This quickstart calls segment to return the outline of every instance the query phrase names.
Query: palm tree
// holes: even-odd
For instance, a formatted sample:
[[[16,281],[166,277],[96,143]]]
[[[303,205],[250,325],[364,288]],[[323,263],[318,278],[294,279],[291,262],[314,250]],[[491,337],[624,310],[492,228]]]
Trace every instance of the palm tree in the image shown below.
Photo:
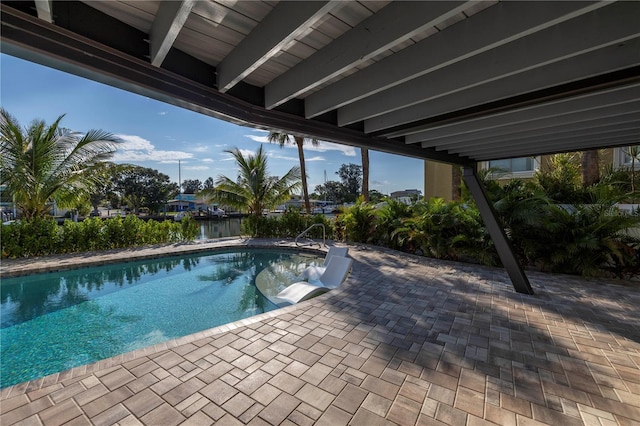
[[[62,206],[77,206],[79,201],[87,198],[100,180],[100,174],[92,172],[93,168],[110,158],[116,150],[116,144],[120,140],[109,133],[99,130],[90,130],[84,135],[59,126],[64,115],[59,116],[49,127],[43,120],[34,120],[29,127],[22,128],[16,119],[4,109],[0,109],[0,184],[5,184],[26,219],[34,219],[49,214],[51,200]]]
[[[623,152],[630,157],[631,161],[631,192],[634,193],[635,191],[635,163],[640,157],[640,145],[634,145],[623,148]]]
[[[369,191],[369,153],[367,148],[361,148],[362,166],[363,177],[362,184],[362,194],[365,202],[370,202]]]
[[[284,133],[273,131],[269,133],[268,138],[269,142],[276,142],[280,145],[281,149],[285,144],[290,143],[297,145],[301,173],[303,196],[305,204],[305,209],[307,214],[311,214],[311,208],[309,198],[306,173],[306,168],[305,164],[303,146],[305,141],[310,141],[313,146],[318,146],[318,140],[312,138],[310,139],[295,135],[291,135]]]
[[[600,178],[599,171],[599,154],[598,150],[588,150],[582,152],[581,157],[582,179],[582,183],[584,187],[589,186],[594,184],[598,182]]]
[[[293,167],[281,178],[269,176],[267,169],[267,158],[261,145],[255,155],[244,156],[238,148],[225,151],[234,157],[240,172],[236,180],[223,176],[218,177],[213,188],[202,190],[199,195],[224,205],[239,209],[247,209],[256,217],[260,217],[264,209],[271,209],[290,198],[291,194],[300,188],[301,171],[299,167]]]

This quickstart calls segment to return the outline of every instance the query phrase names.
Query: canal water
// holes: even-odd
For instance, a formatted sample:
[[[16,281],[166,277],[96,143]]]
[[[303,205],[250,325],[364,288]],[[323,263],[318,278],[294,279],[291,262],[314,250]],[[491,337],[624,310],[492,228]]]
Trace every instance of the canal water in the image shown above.
[[[198,221],[200,228],[200,233],[198,239],[201,240],[234,236],[240,236],[240,228],[241,218],[225,218],[227,219],[213,220],[208,220]]]

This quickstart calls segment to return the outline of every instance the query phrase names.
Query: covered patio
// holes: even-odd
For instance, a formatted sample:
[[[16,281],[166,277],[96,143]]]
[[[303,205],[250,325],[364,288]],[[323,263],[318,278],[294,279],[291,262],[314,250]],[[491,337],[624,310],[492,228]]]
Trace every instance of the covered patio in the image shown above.
[[[506,269],[502,270],[434,261],[362,246],[352,250],[356,265],[344,289],[286,309],[1,391],[2,424],[79,423],[110,424],[313,424],[634,424],[640,422],[640,357],[637,289],[603,282],[525,272],[518,263],[475,172],[482,161],[637,144],[640,133],[640,2],[537,2],[453,1],[441,2],[331,1],[296,2],[207,0],[203,1],[0,1],[0,51],[231,122],[460,166]]]

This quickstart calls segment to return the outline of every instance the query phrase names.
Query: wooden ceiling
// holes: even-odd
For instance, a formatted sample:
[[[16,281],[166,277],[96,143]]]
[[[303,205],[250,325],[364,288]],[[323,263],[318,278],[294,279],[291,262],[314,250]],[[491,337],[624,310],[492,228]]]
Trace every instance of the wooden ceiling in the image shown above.
[[[169,1],[37,1],[1,1],[1,51],[238,124],[283,131],[408,156],[467,165],[481,161],[640,143],[640,1],[597,2],[397,1],[239,1],[235,0]]]

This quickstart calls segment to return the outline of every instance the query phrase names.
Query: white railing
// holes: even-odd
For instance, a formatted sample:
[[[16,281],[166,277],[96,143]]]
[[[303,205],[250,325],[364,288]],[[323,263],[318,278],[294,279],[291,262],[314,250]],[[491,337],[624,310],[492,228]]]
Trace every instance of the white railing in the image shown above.
[[[306,239],[310,242],[306,245],[312,246],[316,244],[320,247],[325,246],[326,248],[326,232],[324,224],[320,223],[317,223],[312,225],[299,234],[295,239],[295,244],[298,246],[302,245],[297,241],[306,234],[312,229],[315,227],[322,227],[322,233],[323,235],[322,244],[315,242],[312,238],[308,238]]]

